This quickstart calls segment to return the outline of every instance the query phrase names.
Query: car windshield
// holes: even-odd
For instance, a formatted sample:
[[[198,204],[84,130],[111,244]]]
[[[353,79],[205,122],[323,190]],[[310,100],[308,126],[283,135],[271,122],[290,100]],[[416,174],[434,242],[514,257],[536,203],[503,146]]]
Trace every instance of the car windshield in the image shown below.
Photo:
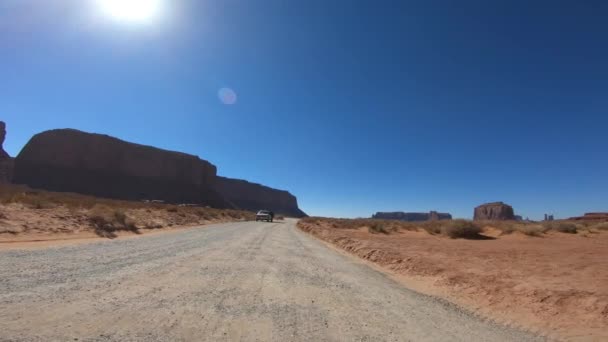
[[[260,212],[259,210],[258,215],[266,215],[270,212],[263,210],[261,211]]]

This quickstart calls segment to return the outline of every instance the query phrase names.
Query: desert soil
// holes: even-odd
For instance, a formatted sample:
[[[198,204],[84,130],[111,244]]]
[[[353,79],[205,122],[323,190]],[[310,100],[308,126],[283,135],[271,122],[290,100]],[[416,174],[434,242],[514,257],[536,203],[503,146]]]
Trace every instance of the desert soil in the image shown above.
[[[402,231],[389,234],[371,234],[366,228],[356,229],[340,229],[324,224],[301,224],[300,228],[315,236],[397,275],[408,286],[424,293],[442,297],[502,323],[524,327],[532,331],[539,331],[552,338],[576,341],[608,341],[608,232],[570,234],[550,233],[537,238],[517,233],[501,236],[497,230],[485,230],[490,239],[480,240],[450,239],[442,236],[434,236],[422,231]]]
[[[51,243],[64,243],[71,240],[95,240],[101,236],[95,230],[90,219],[90,210],[85,208],[70,208],[63,206],[57,206],[46,209],[38,209],[19,203],[10,204],[0,204],[0,248],[11,246],[16,247],[25,246],[27,242],[34,242],[47,241]],[[132,208],[123,210],[138,229],[134,231],[115,231],[111,233],[111,237],[122,237],[187,227],[198,226],[206,224],[240,221],[245,218],[231,216],[218,210],[214,215],[201,216],[196,214],[196,208],[179,208],[175,211],[169,211],[164,208]]]
[[[0,250],[0,340],[23,341],[76,340],[83,341],[135,340],[158,341],[512,341],[542,340],[535,335],[488,321],[446,301],[412,291],[390,277],[343,253],[339,253],[295,227],[295,220],[281,223],[246,222],[222,224],[130,239],[105,240],[100,242],[31,250]]]

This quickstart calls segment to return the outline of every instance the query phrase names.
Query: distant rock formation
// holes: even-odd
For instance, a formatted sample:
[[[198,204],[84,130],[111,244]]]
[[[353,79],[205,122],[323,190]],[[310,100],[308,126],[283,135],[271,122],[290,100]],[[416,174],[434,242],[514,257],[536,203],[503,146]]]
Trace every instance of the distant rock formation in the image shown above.
[[[264,209],[273,211],[278,214],[282,214],[291,217],[303,217],[307,216],[303,211],[299,209],[296,197],[287,191],[274,189],[260,184],[252,183],[242,180],[223,177],[218,176],[216,182],[216,189],[225,199],[236,207],[242,209],[255,211]]]
[[[14,163],[13,158],[11,158],[9,154],[4,150],[3,146],[6,136],[6,124],[2,121],[0,121],[0,183],[10,183],[12,179]]]
[[[585,213],[584,216],[574,217],[569,218],[569,220],[588,221],[608,221],[608,212],[595,212],[593,213]]]
[[[371,217],[377,219],[384,219],[406,221],[413,222],[417,221],[440,220],[447,220],[452,219],[451,214],[447,213],[439,213],[435,211],[432,211],[428,213],[397,212],[378,212]]]
[[[71,129],[59,129],[40,133],[32,137],[16,158],[13,182],[51,191],[74,192],[109,198],[133,200],[162,200],[174,203],[196,203],[220,208],[231,207],[215,190],[216,167],[210,163],[195,156],[127,142],[105,135],[88,133]]]
[[[474,220],[514,220],[515,218],[514,211],[512,207],[502,202],[494,202],[480,205],[474,209]]]

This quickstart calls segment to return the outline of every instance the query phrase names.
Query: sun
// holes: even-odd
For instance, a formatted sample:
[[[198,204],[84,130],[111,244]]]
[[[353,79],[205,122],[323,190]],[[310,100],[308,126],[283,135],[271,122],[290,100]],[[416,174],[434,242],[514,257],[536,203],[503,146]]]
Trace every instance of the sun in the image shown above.
[[[119,20],[128,21],[144,21],[149,20],[157,16],[161,10],[162,0],[98,0],[101,7],[107,14]]]

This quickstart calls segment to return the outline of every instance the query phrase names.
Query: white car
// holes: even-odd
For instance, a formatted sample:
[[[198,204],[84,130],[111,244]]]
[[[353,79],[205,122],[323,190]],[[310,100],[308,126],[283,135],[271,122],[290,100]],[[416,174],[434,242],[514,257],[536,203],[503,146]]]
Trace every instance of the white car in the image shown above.
[[[273,212],[266,210],[261,210],[257,212],[256,217],[256,221],[262,221],[273,222],[274,214]]]

